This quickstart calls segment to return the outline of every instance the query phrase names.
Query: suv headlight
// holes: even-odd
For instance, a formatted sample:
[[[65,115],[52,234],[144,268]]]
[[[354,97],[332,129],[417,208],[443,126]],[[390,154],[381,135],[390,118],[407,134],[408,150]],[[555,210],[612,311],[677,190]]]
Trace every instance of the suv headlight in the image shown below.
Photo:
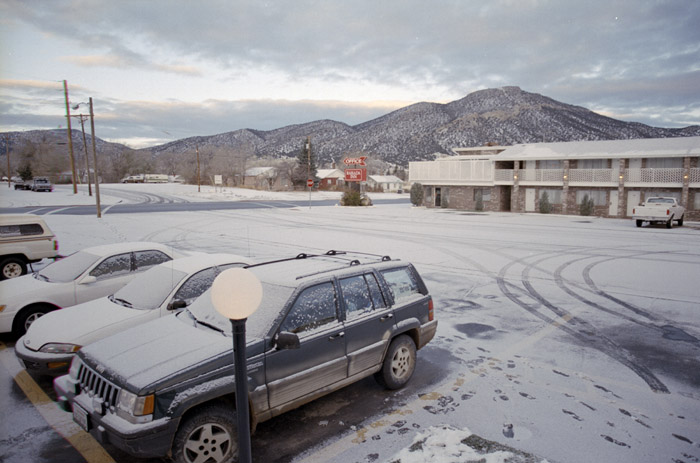
[[[73,344],[55,343],[47,343],[38,350],[43,353],[60,354],[74,353],[78,351],[83,346]]]
[[[122,389],[119,394],[117,405],[117,413],[123,418],[131,422],[143,422],[151,420],[154,409],[155,398],[153,394],[143,396],[139,396],[124,389]]]

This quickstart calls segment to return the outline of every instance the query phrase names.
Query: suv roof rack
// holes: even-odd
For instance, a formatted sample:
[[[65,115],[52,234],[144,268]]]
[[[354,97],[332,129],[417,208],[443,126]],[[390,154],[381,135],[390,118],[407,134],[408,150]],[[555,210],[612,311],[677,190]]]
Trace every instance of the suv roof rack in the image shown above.
[[[322,254],[315,254],[299,253],[297,256],[247,265],[243,268],[252,268],[277,263],[286,262],[317,257],[338,256],[350,254],[376,257],[381,262],[386,262],[392,260],[390,256],[370,253],[350,251],[334,250],[330,250]],[[319,274],[342,269],[346,266],[341,266],[336,268],[325,269],[320,271],[308,274],[297,276],[296,280]],[[359,259],[352,259],[349,257],[343,260],[347,260],[350,266],[363,265]]]

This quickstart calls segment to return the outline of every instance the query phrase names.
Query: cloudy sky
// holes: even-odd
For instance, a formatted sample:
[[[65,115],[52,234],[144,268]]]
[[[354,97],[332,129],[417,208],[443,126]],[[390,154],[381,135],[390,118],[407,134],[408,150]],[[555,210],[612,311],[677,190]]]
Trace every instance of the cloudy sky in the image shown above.
[[[201,1],[181,0],[0,0],[0,132],[65,127],[63,80],[67,80],[72,105],[94,97],[96,136],[139,148],[196,135],[208,135],[246,128],[265,130],[322,119],[358,124],[417,101],[450,102],[477,90],[511,85],[623,120],[663,127],[681,127],[700,124],[700,0],[486,0],[299,0],[289,1],[241,0]]]

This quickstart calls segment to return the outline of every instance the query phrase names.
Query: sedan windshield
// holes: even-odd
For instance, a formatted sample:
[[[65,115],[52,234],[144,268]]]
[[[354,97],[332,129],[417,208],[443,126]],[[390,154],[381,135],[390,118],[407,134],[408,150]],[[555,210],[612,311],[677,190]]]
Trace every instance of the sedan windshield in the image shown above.
[[[35,278],[46,281],[55,282],[69,282],[74,280],[83,273],[97,261],[100,257],[85,251],[79,251],[65,258],[56,261],[35,274]]]
[[[148,270],[115,293],[110,299],[113,302],[131,308],[142,310],[149,310],[159,307],[165,300],[182,279],[186,277],[187,273],[169,268],[167,265],[159,265]]]

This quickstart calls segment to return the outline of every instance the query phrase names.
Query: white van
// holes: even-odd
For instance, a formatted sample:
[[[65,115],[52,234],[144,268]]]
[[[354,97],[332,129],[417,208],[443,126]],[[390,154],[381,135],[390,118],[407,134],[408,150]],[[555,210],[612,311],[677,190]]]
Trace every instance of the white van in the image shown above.
[[[45,258],[58,258],[58,242],[56,236],[39,216],[31,214],[0,214],[0,280],[18,277],[27,273],[27,265],[41,260]]]

